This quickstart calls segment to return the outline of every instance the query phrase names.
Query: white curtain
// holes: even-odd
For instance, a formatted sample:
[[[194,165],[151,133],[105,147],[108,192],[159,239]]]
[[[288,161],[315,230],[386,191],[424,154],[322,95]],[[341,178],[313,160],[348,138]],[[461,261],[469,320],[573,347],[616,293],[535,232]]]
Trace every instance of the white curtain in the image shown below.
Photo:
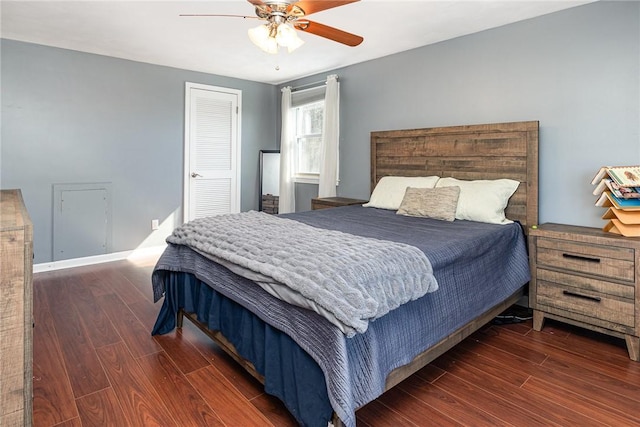
[[[318,197],[336,197],[336,188],[338,164],[339,124],[339,84],[337,75],[331,75],[327,77],[325,96],[325,102],[323,130],[324,142],[322,146],[320,164]]]
[[[295,188],[293,178],[293,163],[294,149],[295,125],[291,108],[291,87],[286,87],[282,89],[282,122],[280,152],[280,169],[279,192],[279,202],[278,213],[284,213],[295,212]]]

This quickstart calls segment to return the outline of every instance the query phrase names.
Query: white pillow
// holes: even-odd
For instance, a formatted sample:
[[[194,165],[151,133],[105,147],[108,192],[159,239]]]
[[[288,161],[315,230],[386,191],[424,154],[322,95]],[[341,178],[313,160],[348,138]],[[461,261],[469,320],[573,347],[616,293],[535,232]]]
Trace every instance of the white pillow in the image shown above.
[[[371,207],[383,209],[398,210],[401,204],[408,187],[419,188],[434,188],[439,178],[438,176],[418,177],[385,176],[380,179],[373,191],[369,202],[363,205],[365,207]]]
[[[504,211],[509,199],[518,188],[520,182],[509,179],[485,180],[464,181],[453,178],[442,178],[436,183],[436,187],[459,186],[460,190],[455,218],[457,219],[499,224],[506,224],[514,222],[505,218]]]

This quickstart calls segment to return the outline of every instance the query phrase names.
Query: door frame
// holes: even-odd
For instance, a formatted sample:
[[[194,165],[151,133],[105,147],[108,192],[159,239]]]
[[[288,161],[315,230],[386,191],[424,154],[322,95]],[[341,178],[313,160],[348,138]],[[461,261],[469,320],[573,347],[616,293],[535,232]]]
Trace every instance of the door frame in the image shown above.
[[[197,89],[236,95],[237,97],[236,126],[235,179],[236,183],[235,188],[231,190],[236,192],[238,211],[241,209],[241,151],[242,97],[242,90],[190,82],[185,82],[184,129],[184,136],[183,145],[184,149],[183,176],[183,223],[188,222],[190,211],[190,187],[191,183],[190,170],[190,155],[191,151],[190,146],[190,121],[191,89]]]

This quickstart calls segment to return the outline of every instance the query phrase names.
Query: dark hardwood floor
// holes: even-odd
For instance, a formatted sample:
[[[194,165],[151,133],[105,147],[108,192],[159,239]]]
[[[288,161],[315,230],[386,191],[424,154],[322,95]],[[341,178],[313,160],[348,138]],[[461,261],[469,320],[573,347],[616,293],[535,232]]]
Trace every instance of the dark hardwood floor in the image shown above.
[[[160,305],[152,302],[150,279],[154,258],[136,263],[125,261],[36,274],[34,278],[34,426],[296,426],[295,421],[278,400],[265,394],[261,386],[187,320],[184,328],[163,336],[149,336]],[[640,426],[640,363],[629,361],[623,341],[549,321],[542,332],[532,331],[530,322],[511,325],[491,325],[476,333],[409,379],[357,412],[359,426],[572,426]]]

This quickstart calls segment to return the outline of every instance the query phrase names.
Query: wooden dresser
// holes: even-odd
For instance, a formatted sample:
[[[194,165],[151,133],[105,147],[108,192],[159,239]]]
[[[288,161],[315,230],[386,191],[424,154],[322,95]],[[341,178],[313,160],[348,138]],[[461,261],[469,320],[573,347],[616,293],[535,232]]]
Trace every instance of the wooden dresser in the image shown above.
[[[0,190],[0,197],[0,376],[0,427],[28,426],[32,425],[32,329],[33,325],[32,312],[33,231],[32,223],[24,205],[20,190]]]
[[[325,198],[313,198],[311,202],[312,210],[324,209],[329,208],[367,203],[369,200],[356,199],[352,198],[340,197],[327,197]]]
[[[605,232],[600,229],[556,224],[544,224],[535,229],[530,229],[529,238],[532,277],[529,293],[529,304],[533,310],[533,328],[540,331],[546,317],[625,339],[630,358],[636,361],[640,361],[640,238],[629,238]]]

